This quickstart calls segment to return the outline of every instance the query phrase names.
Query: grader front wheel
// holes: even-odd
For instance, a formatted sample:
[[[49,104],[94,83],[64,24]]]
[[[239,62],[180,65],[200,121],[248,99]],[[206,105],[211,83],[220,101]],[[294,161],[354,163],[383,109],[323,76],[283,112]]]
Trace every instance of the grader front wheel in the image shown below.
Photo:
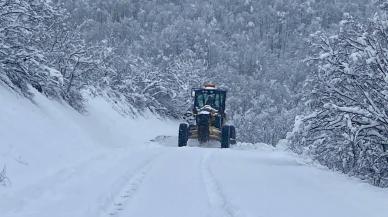
[[[182,125],[181,123],[179,127],[178,142],[178,147],[180,147],[187,146],[189,130],[189,128],[188,124],[184,123],[182,123]]]

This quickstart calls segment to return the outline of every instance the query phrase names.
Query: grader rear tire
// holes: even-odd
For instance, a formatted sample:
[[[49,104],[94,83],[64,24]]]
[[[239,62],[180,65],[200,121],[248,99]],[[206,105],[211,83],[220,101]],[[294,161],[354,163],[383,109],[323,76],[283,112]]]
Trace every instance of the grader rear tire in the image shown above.
[[[234,126],[230,126],[230,144],[235,145],[237,143],[236,140],[236,130]]]
[[[230,148],[231,128],[230,126],[226,125],[222,127],[221,134],[221,148]]]

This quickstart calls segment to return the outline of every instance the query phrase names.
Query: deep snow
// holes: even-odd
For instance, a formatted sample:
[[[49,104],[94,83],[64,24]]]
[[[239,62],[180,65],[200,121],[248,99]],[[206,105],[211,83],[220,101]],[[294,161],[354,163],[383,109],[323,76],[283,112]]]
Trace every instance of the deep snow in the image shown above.
[[[33,103],[26,99],[0,86],[0,160],[0,170],[5,164],[10,183],[7,187],[0,186],[0,216],[14,216],[21,217],[34,216],[38,217],[49,216],[96,216],[106,205],[126,181],[126,177],[146,160],[153,157],[159,148],[150,148],[148,141],[158,135],[168,134],[175,130],[176,123],[160,120],[151,116],[136,119],[126,118],[112,108],[108,102],[102,98],[91,98],[87,106],[88,114],[82,115],[65,105],[48,99],[37,93]]]
[[[45,98],[37,93],[33,103],[0,86],[0,99],[2,103],[0,110],[0,166],[7,165],[7,175],[11,182],[9,186],[0,186],[0,217],[101,217],[105,216],[170,217],[193,216],[222,217],[226,216],[247,217],[321,217],[386,217],[388,212],[388,191],[371,186],[358,180],[317,167],[290,153],[262,144],[240,144],[229,150],[218,149],[216,143],[206,147],[199,147],[195,142],[190,143],[191,147],[176,148],[176,137],[177,123],[156,118],[152,116],[134,119],[123,116],[111,107],[110,103],[102,98],[89,98],[88,115],[81,115],[65,105]]]

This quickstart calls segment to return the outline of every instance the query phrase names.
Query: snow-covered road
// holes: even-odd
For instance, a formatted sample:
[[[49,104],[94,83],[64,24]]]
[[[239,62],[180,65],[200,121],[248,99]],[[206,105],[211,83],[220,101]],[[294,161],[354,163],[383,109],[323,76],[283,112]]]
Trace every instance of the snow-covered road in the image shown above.
[[[96,154],[93,158],[64,169],[14,195],[2,195],[0,202],[1,216],[28,217],[94,217],[98,216],[137,217],[257,217],[321,217],[345,217],[386,217],[388,212],[388,192],[350,178],[313,166],[306,165],[303,161],[289,153],[276,150],[265,146],[254,149],[237,148],[228,150],[222,150],[217,148],[191,147],[182,148],[168,147],[154,143],[149,143],[143,147],[133,148],[127,151],[121,150]]]
[[[107,214],[111,216],[132,216],[155,217],[190,216],[197,217],[201,216],[218,217],[251,217],[256,216],[271,217],[332,216],[345,217],[343,216],[361,217],[370,216],[383,217],[388,215],[388,196],[387,192],[331,172],[306,165],[292,155],[267,148],[260,149],[256,151],[236,150],[223,150],[219,149],[190,147],[181,149],[175,148],[168,148],[143,169],[142,169],[131,178]]]

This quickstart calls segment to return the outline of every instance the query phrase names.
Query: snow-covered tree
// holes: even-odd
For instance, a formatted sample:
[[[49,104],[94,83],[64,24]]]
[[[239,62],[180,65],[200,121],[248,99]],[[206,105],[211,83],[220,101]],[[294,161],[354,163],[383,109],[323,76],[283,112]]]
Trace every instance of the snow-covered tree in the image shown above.
[[[0,6],[1,10],[0,15],[0,77],[2,81],[12,88],[26,95],[30,95],[29,90],[29,85],[32,85],[40,91],[46,93],[51,93],[55,95],[59,92],[58,88],[62,83],[63,79],[61,74],[55,69],[50,67],[45,64],[45,55],[43,51],[40,47],[41,43],[41,34],[47,29],[47,25],[51,18],[57,15],[57,11],[43,0],[32,1],[0,0]]]
[[[331,168],[338,169],[346,173],[354,174],[373,181],[377,185],[388,186],[388,165],[382,147],[388,143],[388,111],[386,106],[388,102],[388,32],[386,24],[386,17],[376,16],[366,24],[362,24],[346,13],[345,18],[340,24],[340,31],[335,35],[329,35],[319,32],[315,34],[312,46],[318,54],[314,59],[318,65],[318,70],[309,77],[309,84],[312,90],[307,103],[311,108],[312,114],[298,118],[298,125],[293,134],[290,134],[292,148],[298,152],[304,152],[312,155],[319,161]]]

